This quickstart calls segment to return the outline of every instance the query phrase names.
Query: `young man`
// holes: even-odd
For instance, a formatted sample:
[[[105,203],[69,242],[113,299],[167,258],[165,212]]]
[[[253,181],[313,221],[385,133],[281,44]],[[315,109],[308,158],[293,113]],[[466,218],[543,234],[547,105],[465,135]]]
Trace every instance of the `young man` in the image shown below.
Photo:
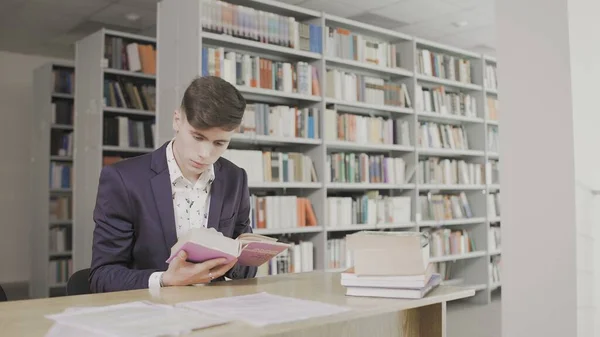
[[[220,258],[197,264],[187,262],[185,253],[181,254],[169,264],[165,263],[177,238],[193,227],[211,227],[233,239],[251,230],[249,217],[250,203],[246,172],[220,156],[224,153],[235,130],[241,123],[246,104],[244,98],[231,84],[217,77],[202,77],[193,81],[185,91],[180,109],[174,112],[173,124],[175,137],[150,154],[122,161],[113,165],[104,167],[100,175],[96,206],[93,216],[95,223],[92,260],[89,280],[92,292],[102,292],[208,283],[214,280],[249,278],[256,276],[256,268],[239,266],[236,261],[226,264]]]

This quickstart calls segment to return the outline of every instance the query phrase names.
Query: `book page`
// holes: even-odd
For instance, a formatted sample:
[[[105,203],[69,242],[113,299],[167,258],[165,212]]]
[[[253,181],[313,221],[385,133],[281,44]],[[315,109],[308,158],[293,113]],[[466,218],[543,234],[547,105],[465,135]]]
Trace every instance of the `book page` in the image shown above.
[[[59,324],[50,331],[55,334],[61,330],[65,331],[68,326],[72,331],[88,331],[90,335],[119,336],[142,336],[147,337],[170,336],[188,333],[195,330],[223,324],[232,321],[225,316],[220,317],[183,308],[139,301],[115,305],[91,308],[83,308],[79,310],[66,310],[65,312],[46,316]]]
[[[348,308],[315,301],[302,300],[294,298],[275,295],[262,292],[262,293],[199,301],[195,301],[179,303],[178,306],[184,307],[225,318],[229,318],[242,321],[255,326],[263,326],[303,320],[311,318],[333,315],[339,314],[351,310]]]

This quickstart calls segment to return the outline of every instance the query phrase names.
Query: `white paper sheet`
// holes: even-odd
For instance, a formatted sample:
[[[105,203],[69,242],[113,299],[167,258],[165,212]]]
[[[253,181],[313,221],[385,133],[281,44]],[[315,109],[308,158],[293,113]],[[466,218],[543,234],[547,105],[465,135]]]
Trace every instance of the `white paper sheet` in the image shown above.
[[[70,333],[77,330],[83,330],[88,331],[92,334],[100,336],[130,337],[135,336],[145,337],[168,336],[176,336],[189,333],[194,330],[224,324],[232,320],[225,317],[220,317],[183,308],[141,301],[115,305],[91,308],[71,309],[59,314],[45,316],[57,322],[48,334],[55,335],[61,331]]]
[[[199,301],[183,302],[176,305],[225,318],[229,318],[242,321],[255,326],[263,326],[302,320],[316,317],[334,315],[351,310],[349,308],[313,301],[303,300],[275,295],[263,292],[261,293]]]

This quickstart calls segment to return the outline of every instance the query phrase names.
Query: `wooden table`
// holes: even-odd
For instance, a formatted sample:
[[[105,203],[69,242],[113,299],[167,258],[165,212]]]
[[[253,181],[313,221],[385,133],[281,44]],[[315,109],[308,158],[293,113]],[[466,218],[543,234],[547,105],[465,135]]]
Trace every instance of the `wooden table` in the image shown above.
[[[310,272],[265,277],[216,283],[208,286],[164,288],[152,295],[149,289],[109,293],[8,302],[0,303],[0,336],[44,336],[54,323],[43,315],[61,312],[68,307],[81,306],[97,306],[144,300],[170,304],[188,301],[255,293],[264,291],[272,294],[324,302],[349,307],[353,310],[338,315],[258,328],[239,322],[235,322],[194,332],[192,336],[315,336],[361,336],[446,337],[446,302],[475,295],[474,290],[447,286],[439,286],[423,299],[414,300],[350,297],[345,295],[345,290],[340,284],[340,273]]]

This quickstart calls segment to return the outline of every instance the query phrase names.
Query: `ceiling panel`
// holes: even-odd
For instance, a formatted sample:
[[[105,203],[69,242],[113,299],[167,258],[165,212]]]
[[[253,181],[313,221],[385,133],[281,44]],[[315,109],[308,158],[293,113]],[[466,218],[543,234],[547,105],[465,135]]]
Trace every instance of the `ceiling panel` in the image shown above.
[[[309,1],[302,2],[299,6],[319,11],[323,11],[330,14],[343,17],[347,17],[355,15],[364,11],[360,8],[338,1],[326,0],[328,1],[320,0],[307,0]]]
[[[411,24],[440,17],[446,15],[456,13],[462,10],[461,8],[455,5],[444,2],[440,0],[404,0],[374,11],[372,12]]]
[[[495,0],[444,0],[442,1],[446,2],[450,4],[453,4],[465,9],[469,9],[475,7],[476,7],[487,4],[493,4]]]

